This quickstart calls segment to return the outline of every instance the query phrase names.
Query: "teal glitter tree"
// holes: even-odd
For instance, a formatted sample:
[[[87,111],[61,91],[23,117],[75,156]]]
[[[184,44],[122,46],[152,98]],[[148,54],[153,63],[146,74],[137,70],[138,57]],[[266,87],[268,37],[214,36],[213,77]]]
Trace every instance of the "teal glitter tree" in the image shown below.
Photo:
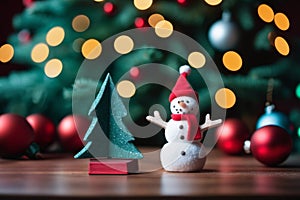
[[[117,92],[114,84],[109,73],[105,79],[95,100],[90,108],[89,115],[95,114],[88,130],[85,135],[84,140],[88,142],[83,149],[73,157],[78,158],[89,158],[106,157],[111,158],[134,159],[139,159],[143,158],[142,154],[139,151],[131,142],[135,139],[127,129],[122,121],[122,118],[127,115],[125,107]]]

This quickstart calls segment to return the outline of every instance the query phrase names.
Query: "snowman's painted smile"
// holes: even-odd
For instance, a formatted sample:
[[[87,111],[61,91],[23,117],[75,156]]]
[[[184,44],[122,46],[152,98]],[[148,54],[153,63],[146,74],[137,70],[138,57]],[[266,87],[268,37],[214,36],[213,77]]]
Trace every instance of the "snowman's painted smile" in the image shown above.
[[[174,99],[171,103],[171,112],[174,114],[197,114],[198,110],[198,104],[193,98],[185,96],[181,96]]]
[[[179,100],[177,106],[176,104],[172,107],[176,109],[177,114],[184,114],[189,113],[190,110],[187,104],[190,102],[188,101],[185,102],[184,100],[181,100],[180,102]],[[192,108],[191,109],[192,111]]]

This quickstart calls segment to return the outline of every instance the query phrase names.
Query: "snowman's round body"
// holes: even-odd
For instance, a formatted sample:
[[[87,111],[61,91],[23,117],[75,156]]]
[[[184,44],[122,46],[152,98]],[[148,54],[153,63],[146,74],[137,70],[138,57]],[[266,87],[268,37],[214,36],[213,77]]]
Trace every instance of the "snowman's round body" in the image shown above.
[[[198,171],[202,170],[205,164],[206,158],[206,154],[204,146],[199,142],[169,142],[171,143],[166,143],[161,150],[160,157],[163,168],[167,171],[174,172],[187,172]]]

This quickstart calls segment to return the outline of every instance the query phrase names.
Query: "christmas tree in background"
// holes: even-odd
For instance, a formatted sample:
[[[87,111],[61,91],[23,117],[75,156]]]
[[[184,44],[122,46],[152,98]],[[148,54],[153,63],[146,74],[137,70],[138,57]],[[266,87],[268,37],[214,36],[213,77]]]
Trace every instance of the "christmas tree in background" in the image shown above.
[[[9,75],[0,78],[0,113],[15,112],[25,116],[36,112],[45,114],[56,123],[68,114],[72,113],[72,90],[78,98],[96,94],[91,92],[90,87],[95,84],[95,80],[84,79],[75,81],[77,72],[84,60],[94,60],[106,51],[101,48],[101,42],[118,33],[134,28],[155,27],[162,22],[168,25],[168,31],[175,30],[187,35],[195,40],[204,47],[216,63],[224,81],[225,88],[220,88],[219,92],[226,95],[229,101],[225,102],[216,97],[217,104],[227,110],[228,117],[238,117],[246,121],[251,128],[258,118],[264,111],[264,105],[266,101],[275,104],[278,109],[284,112],[294,124],[294,133],[299,129],[300,105],[299,107],[300,90],[299,79],[300,75],[299,60],[299,40],[292,31],[295,26],[293,16],[285,8],[294,8],[297,1],[243,0],[201,0],[197,1],[187,0],[127,0],[123,1],[111,0],[35,0],[21,13],[14,17],[13,22],[15,31],[9,38],[7,42],[12,46],[3,45],[0,50],[1,56],[0,60],[5,63],[17,63],[27,66],[26,70],[16,72],[12,71]],[[129,72],[128,80],[134,85],[135,81],[143,78],[138,66],[149,63],[160,63],[175,69],[184,64],[189,64],[193,67],[197,67],[197,63],[185,59],[171,53],[150,47],[124,53],[107,68],[115,82],[122,82],[121,78],[124,74]],[[153,104],[160,104],[167,108],[169,91],[162,87],[155,85],[148,85],[129,92],[132,95],[120,95],[126,100],[130,99],[130,108],[128,112],[134,121],[139,124],[147,124],[145,117]],[[199,92],[201,113],[209,112],[211,102],[205,83],[196,76],[190,76],[190,82],[194,89]],[[82,114],[87,114],[89,107],[82,107]],[[159,144],[163,143],[163,137],[157,136]],[[99,77],[101,83],[105,77]]]

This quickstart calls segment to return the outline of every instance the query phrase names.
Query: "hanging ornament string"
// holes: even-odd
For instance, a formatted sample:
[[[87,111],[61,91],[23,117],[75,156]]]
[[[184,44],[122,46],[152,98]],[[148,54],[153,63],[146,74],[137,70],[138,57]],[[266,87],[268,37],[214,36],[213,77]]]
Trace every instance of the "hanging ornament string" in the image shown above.
[[[274,79],[272,78],[270,78],[268,82],[267,92],[266,97],[266,106],[268,106],[272,104],[273,100],[273,95],[274,83]]]

